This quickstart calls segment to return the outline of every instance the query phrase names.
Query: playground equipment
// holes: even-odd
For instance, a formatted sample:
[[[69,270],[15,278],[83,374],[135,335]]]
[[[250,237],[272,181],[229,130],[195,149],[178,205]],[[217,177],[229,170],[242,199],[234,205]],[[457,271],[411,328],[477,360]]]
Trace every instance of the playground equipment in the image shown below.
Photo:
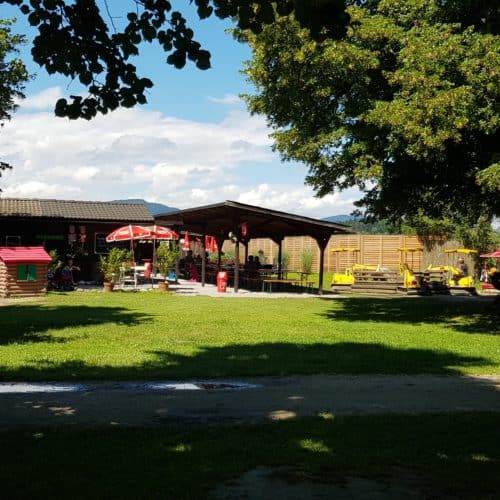
[[[450,290],[463,290],[471,292],[475,292],[474,281],[474,277],[470,273],[466,276],[462,275],[461,270],[450,263],[443,265],[429,265],[425,271],[425,280],[434,289],[440,288]],[[449,262],[453,256],[455,261],[461,256],[469,256],[473,254],[477,254],[477,250],[462,248],[444,250],[448,257]]]
[[[403,287],[409,290],[416,290],[421,288],[423,274],[414,270],[414,258],[415,254],[424,252],[422,247],[404,247],[397,250],[400,252],[400,259],[399,272],[403,282]],[[408,266],[408,256],[411,256],[411,264]]]
[[[353,266],[358,265],[357,260],[359,253],[359,249],[350,247],[337,247],[330,250],[335,254],[336,258],[336,269],[339,270],[340,268],[340,254],[345,253],[347,257],[347,267],[343,273],[339,272],[333,273],[332,282],[332,286],[336,286],[338,285],[345,286],[349,286],[354,283]]]
[[[379,271],[379,266],[370,265],[358,263],[357,261],[360,250],[358,248],[346,247],[336,247],[331,250],[336,256],[336,269],[340,268],[340,253],[346,253],[347,257],[347,266],[343,273],[339,272],[333,273],[332,282],[332,286],[349,286],[354,284],[355,280],[354,273],[360,271]]]

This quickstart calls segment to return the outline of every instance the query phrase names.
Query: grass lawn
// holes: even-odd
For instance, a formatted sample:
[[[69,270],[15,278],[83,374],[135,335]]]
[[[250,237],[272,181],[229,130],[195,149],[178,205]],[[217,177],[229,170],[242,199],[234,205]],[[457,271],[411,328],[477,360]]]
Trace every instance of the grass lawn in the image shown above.
[[[118,292],[111,294],[85,292],[61,294],[54,293],[37,302],[18,302],[0,308],[0,377],[4,380],[129,379],[340,373],[500,373],[500,353],[499,316],[492,307],[491,300],[444,298],[386,298],[349,297],[333,300],[291,298],[287,299],[184,297],[153,292],[136,293]]]
[[[288,482],[305,480],[340,483],[351,477],[369,479],[397,486],[400,482],[413,485],[411,493],[420,493],[419,498],[441,498],[450,495],[459,498],[497,498],[500,490],[500,448],[500,428],[497,415],[481,414],[428,416],[336,417],[310,418],[296,421],[247,426],[166,427],[143,429],[118,428],[67,430],[37,430],[0,434],[1,461],[0,480],[3,499],[44,498],[204,498],[217,484],[235,478],[261,465],[279,471]]]

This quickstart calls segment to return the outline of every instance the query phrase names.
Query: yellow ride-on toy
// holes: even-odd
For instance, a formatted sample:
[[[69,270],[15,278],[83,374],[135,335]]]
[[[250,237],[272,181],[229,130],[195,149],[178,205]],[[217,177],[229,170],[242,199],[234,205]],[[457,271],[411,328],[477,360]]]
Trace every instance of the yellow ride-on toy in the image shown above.
[[[337,272],[334,272],[332,278],[332,287],[337,285],[346,286],[352,285],[354,282],[354,276],[352,270],[352,266],[356,263],[359,253],[359,249],[355,248],[347,247],[337,247],[330,250],[335,254],[336,258],[336,268]],[[340,269],[340,254],[345,252],[347,260],[347,267],[343,273],[337,271]]]
[[[353,285],[355,281],[354,272],[357,271],[377,271],[380,266],[367,265],[358,263],[357,261],[360,250],[356,248],[348,247],[336,247],[331,250],[336,256],[336,270],[340,269],[340,254],[345,253],[347,257],[347,266],[343,272],[337,272],[333,273],[332,282],[332,287],[337,286],[348,286]]]
[[[422,247],[404,247],[397,250],[400,252],[400,262],[399,271],[403,281],[403,287],[408,290],[415,289],[413,290],[420,289],[422,284],[422,273],[418,272],[414,270],[414,258],[416,254],[424,252]],[[410,265],[408,262],[408,256],[411,256]]]
[[[430,277],[441,275],[442,284],[450,290],[463,290],[473,292],[475,292],[475,281],[473,275],[470,271],[464,276],[461,270],[457,267],[450,263],[443,265],[429,265],[426,269],[426,275]],[[455,261],[462,256],[469,256],[473,254],[478,254],[477,250],[462,248],[444,250],[448,257],[449,262],[453,256]]]

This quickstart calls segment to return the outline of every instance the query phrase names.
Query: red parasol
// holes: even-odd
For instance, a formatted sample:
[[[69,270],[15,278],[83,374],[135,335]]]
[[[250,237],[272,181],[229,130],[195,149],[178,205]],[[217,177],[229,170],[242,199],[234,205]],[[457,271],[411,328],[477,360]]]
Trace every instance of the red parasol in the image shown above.
[[[147,229],[151,231],[151,235],[149,239],[153,239],[153,266],[156,270],[156,240],[178,240],[179,236],[176,232],[169,228],[161,226],[155,225],[147,226]]]
[[[185,234],[184,241],[182,244],[182,250],[187,251],[191,250],[190,249],[190,244],[189,235],[187,231]]]
[[[145,227],[151,232],[151,238],[159,240],[175,240],[179,239],[179,235],[171,229],[166,227],[155,225]]]
[[[118,228],[106,236],[106,242],[116,242],[132,240],[151,238],[151,231],[143,226],[129,225]]]
[[[485,258],[500,258],[500,248],[495,251],[490,253],[480,255],[480,257]]]
[[[151,231],[143,226],[129,225],[118,228],[106,236],[106,240],[108,243],[113,242],[117,242],[126,241],[130,240],[130,248],[132,256],[135,261],[133,245],[133,240],[144,239],[151,237]]]
[[[216,253],[218,250],[216,239],[215,237],[211,236],[206,236],[205,239],[205,247],[208,252],[212,253]]]

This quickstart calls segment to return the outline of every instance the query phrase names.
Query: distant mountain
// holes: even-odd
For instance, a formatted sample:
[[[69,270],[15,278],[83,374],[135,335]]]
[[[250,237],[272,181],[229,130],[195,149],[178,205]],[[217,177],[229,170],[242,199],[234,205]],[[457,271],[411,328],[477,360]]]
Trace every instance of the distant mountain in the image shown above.
[[[328,222],[348,224],[347,223],[360,220],[360,217],[349,215],[344,214],[340,215],[335,215],[321,219]]]
[[[155,216],[159,214],[173,212],[178,210],[178,208],[171,207],[161,203],[149,202],[143,199],[123,199],[121,200],[113,200],[112,203],[121,203],[125,204],[136,203],[143,203],[153,216]]]

